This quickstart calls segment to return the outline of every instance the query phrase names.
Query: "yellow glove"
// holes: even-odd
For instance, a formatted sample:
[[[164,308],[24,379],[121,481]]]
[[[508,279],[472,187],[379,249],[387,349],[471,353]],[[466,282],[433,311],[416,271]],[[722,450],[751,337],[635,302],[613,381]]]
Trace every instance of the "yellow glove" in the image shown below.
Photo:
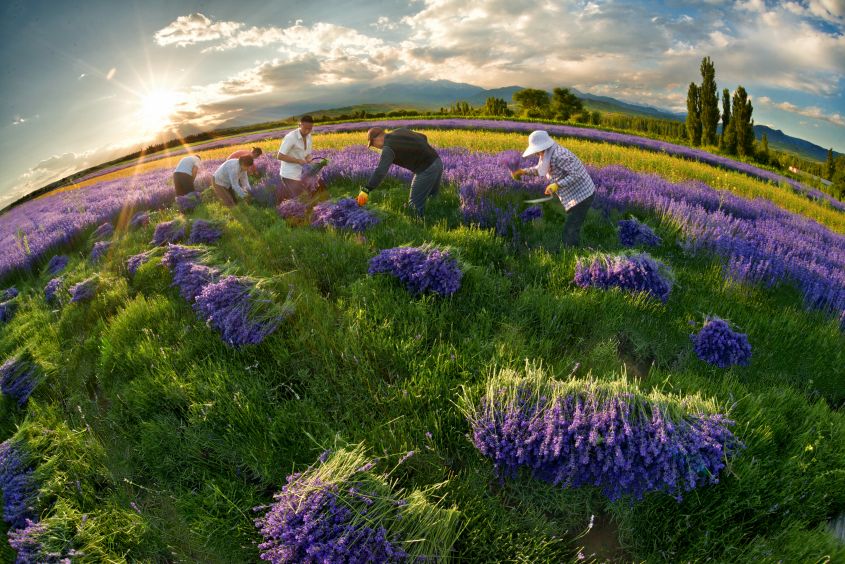
[[[523,169],[517,169],[511,173],[512,178],[515,180],[520,180],[526,173],[527,172]]]
[[[368,193],[362,190],[357,197],[357,202],[359,206],[363,206],[367,204],[368,200]]]
[[[545,195],[551,195],[555,193],[556,193],[559,188],[558,184],[557,183],[553,183],[549,185],[548,185],[545,190]]]

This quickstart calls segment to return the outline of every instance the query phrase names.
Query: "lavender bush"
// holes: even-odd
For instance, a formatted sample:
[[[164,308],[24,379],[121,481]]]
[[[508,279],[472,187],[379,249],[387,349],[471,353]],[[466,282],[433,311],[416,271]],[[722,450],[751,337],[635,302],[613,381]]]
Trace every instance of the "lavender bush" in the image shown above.
[[[680,399],[655,392],[645,395],[627,384],[553,380],[539,368],[528,366],[524,377],[511,370],[501,370],[489,380],[484,396],[477,401],[467,393],[462,399],[462,407],[471,426],[473,443],[481,454],[492,460],[496,471],[502,479],[515,476],[520,469],[528,470],[533,477],[566,488],[597,486],[611,500],[627,497],[640,500],[648,492],[665,492],[680,500],[683,494],[701,486],[717,483],[728,458],[741,446],[728,428],[734,423],[723,415],[707,413],[713,406],[689,396]]]
[[[344,198],[335,202],[329,201],[319,203],[314,207],[312,215],[312,225],[316,227],[325,227],[330,226],[340,229],[346,229],[357,232],[362,232],[371,226],[380,222],[379,218],[369,211],[359,206],[354,198]]]
[[[89,261],[93,263],[99,262],[108,252],[112,244],[110,241],[97,241],[94,245],[89,256]]]
[[[186,227],[184,222],[180,220],[173,220],[166,222],[162,222],[156,225],[152,242],[153,245],[160,246],[166,243],[174,243],[182,240],[185,236]]]
[[[217,223],[205,220],[197,219],[192,222],[191,227],[190,234],[188,242],[192,244],[210,244],[215,242],[221,238],[223,233],[222,229]]]
[[[589,259],[577,259],[574,281],[581,288],[594,287],[603,289],[618,288],[632,293],[644,292],[660,300],[665,303],[668,299],[672,286],[671,274],[665,266],[646,253],[641,254],[612,256],[604,255],[599,255]]]
[[[428,292],[436,293],[442,296],[449,296],[455,293],[460,287],[462,272],[456,260],[446,251],[431,247],[418,248],[414,247],[397,247],[384,250],[378,255],[370,260],[369,267],[369,274],[387,273],[400,280],[412,294],[417,295]]]
[[[746,334],[733,331],[725,320],[715,317],[710,317],[699,333],[690,335],[697,357],[703,361],[721,368],[727,368],[734,365],[747,366],[751,356],[751,347]]]
[[[50,260],[47,265],[45,270],[48,275],[54,276],[60,272],[65,269],[69,261],[68,257],[64,255],[54,255]]]
[[[194,210],[200,203],[200,197],[196,192],[192,192],[183,196],[177,196],[175,200],[176,201],[176,205],[180,212],[184,213],[188,213]]]
[[[367,457],[360,446],[324,455],[320,460],[303,472],[288,476],[286,485],[276,494],[272,506],[255,508],[266,513],[254,521],[264,540],[259,546],[262,559],[274,563],[327,562],[338,563],[391,562],[395,563],[446,559],[456,538],[458,513],[453,509],[442,509],[430,503],[417,491],[404,498],[392,488],[383,475],[374,473],[375,462]]]
[[[25,404],[39,381],[39,371],[34,363],[20,356],[9,358],[3,365],[0,365],[0,390],[3,394],[12,398],[21,406]]]
[[[662,244],[662,239],[647,225],[639,222],[636,218],[625,220],[618,221],[620,243],[624,246],[631,247],[639,245],[646,246],[658,246]]]
[[[69,290],[71,297],[71,302],[86,302],[92,300],[95,295],[99,285],[97,277],[91,277],[72,286]]]
[[[198,316],[210,326],[216,329],[227,344],[234,347],[261,343],[269,334],[273,333],[292,312],[292,305],[278,306],[273,299],[257,289],[253,281],[247,278],[232,276],[226,276],[217,282],[206,285],[196,297],[194,308]]]

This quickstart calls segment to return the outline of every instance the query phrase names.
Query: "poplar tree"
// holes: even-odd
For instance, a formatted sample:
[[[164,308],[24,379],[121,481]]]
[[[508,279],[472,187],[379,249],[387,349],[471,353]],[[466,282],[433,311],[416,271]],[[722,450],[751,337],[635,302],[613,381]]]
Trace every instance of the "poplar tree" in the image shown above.
[[[731,122],[733,126],[732,128],[736,138],[736,147],[737,151],[740,156],[753,156],[754,133],[752,116],[753,108],[746,91],[742,86],[738,86],[733,95],[732,106],[733,108]]]
[[[723,150],[730,152],[725,141],[728,128],[731,117],[731,102],[729,89],[725,88],[722,94],[722,131],[720,141],[720,145]]]
[[[699,91],[699,101],[701,128],[701,142],[705,145],[715,145],[717,141],[717,127],[719,119],[718,94],[715,78],[715,67],[710,58],[706,57],[702,59],[700,69],[702,77],[702,81]]]
[[[702,134],[700,107],[700,98],[698,86],[694,82],[689,85],[687,101],[687,110],[686,127],[689,140],[693,146],[697,146],[701,144],[701,132]]]

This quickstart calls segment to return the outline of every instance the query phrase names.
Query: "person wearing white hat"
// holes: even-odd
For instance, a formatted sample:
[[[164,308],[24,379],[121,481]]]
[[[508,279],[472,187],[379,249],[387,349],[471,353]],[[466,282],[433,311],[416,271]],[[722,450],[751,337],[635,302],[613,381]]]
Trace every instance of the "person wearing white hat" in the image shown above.
[[[582,162],[571,152],[554,141],[546,131],[538,130],[529,134],[528,145],[522,156],[540,155],[537,166],[517,170],[512,173],[513,178],[517,180],[526,175],[537,175],[547,178],[550,182],[545,191],[546,195],[556,194],[567,213],[566,222],[564,226],[563,241],[564,246],[577,246],[580,242],[581,228],[594,198],[595,186]]]

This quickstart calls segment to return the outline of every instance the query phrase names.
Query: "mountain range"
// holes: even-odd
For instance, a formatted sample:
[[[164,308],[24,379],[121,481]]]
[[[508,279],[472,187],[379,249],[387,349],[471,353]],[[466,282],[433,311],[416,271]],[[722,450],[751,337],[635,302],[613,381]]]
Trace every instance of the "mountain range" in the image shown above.
[[[287,117],[309,113],[321,115],[336,115],[364,110],[370,113],[388,112],[397,109],[434,110],[449,106],[458,101],[465,101],[474,106],[482,106],[489,97],[502,98],[511,104],[513,94],[525,88],[517,85],[490,89],[468,84],[444,80],[400,82],[367,87],[358,87],[327,90],[323,95],[280,105],[262,107],[244,112],[219,127],[232,127],[279,120]],[[592,111],[622,114],[677,121],[685,121],[686,114],[642,104],[623,101],[607,96],[596,95],[570,88],[573,93],[584,101],[586,108]],[[827,158],[827,149],[806,140],[790,136],[777,129],[764,125],[754,125],[754,131],[759,140],[765,132],[771,148],[822,161]]]

